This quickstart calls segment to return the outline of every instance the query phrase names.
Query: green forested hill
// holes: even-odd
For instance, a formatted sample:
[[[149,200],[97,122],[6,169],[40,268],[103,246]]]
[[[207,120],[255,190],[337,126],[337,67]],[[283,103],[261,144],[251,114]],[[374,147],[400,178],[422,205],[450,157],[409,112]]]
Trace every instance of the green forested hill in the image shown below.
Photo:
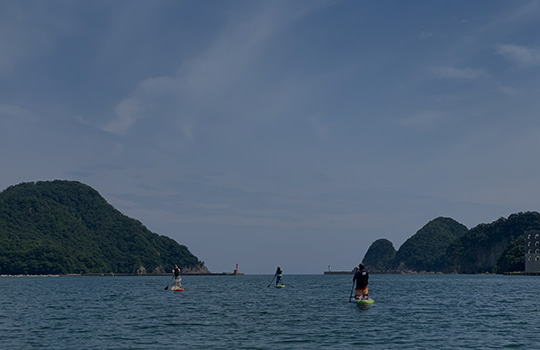
[[[389,240],[385,239],[378,239],[370,246],[364,257],[362,261],[368,270],[371,270],[371,272],[384,272],[392,269],[396,252],[396,251],[393,245]]]
[[[429,222],[414,235],[407,240],[397,251],[394,264],[395,268],[402,270],[427,271],[442,271],[444,268],[446,250],[450,243],[467,232],[467,227],[450,218],[440,217]]]
[[[524,236],[525,231],[540,229],[540,214],[536,212],[525,212],[511,215],[506,219],[502,218],[490,224],[481,224],[471,229],[468,233],[452,243],[448,248],[446,256],[446,272],[469,273],[496,272],[524,271]]]
[[[55,180],[46,182],[24,183],[10,187],[0,193],[0,274],[51,274],[82,273],[150,273],[170,271],[175,263],[185,270],[206,269],[203,263],[184,246],[167,237],[152,233],[138,221],[125,216],[105,201],[99,193],[90,187],[79,182]]]
[[[440,217],[431,221],[410,238],[395,252],[392,243],[384,239],[377,240],[369,248],[364,258],[364,264],[376,272],[407,272],[416,271],[456,273],[501,273],[519,271],[523,271],[525,266],[524,233],[531,230],[540,230],[540,212],[524,212],[511,215],[507,218],[501,218],[489,224],[481,224],[469,230],[453,219]],[[389,257],[395,254],[393,261],[389,263]]]

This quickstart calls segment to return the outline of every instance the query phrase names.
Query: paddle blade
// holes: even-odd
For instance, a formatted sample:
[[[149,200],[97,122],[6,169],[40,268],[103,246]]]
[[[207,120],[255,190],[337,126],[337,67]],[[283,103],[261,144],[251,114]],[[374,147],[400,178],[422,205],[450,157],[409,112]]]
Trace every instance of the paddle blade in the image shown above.
[[[165,290],[168,290],[169,286],[167,285],[165,288]]]

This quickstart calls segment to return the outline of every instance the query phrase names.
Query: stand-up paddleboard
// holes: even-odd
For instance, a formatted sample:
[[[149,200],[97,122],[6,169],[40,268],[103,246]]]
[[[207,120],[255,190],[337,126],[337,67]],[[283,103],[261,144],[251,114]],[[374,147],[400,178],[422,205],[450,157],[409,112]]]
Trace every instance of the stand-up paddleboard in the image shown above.
[[[285,285],[281,284],[280,285],[276,285],[275,288],[285,288]]]
[[[180,287],[176,286],[171,287],[171,290],[174,291],[184,291],[184,289]]]
[[[372,299],[358,299],[360,300],[355,300],[355,303],[359,305],[370,305],[374,303],[374,300]]]

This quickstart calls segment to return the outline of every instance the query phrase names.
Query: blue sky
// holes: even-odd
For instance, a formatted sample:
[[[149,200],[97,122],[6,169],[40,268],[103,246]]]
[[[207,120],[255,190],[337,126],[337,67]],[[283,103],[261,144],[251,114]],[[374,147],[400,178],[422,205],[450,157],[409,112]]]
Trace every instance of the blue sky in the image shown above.
[[[20,182],[57,179],[76,180],[92,186],[120,211],[141,221],[153,232],[168,236],[189,247],[213,272],[232,271],[236,262],[245,273],[273,273],[278,264],[288,273],[322,273],[330,263],[334,270],[350,269],[360,262],[372,241],[387,237],[397,248],[426,223],[439,216],[451,217],[470,228],[521,211],[540,210],[540,83],[540,2],[536,1],[170,1],[1,1],[0,9],[0,190]]]

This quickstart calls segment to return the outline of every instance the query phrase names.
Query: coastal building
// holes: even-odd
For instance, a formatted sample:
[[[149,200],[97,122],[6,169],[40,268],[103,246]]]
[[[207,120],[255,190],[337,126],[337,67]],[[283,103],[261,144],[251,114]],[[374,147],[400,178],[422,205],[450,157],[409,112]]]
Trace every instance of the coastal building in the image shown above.
[[[540,272],[540,230],[533,230],[525,233],[525,272]]]

